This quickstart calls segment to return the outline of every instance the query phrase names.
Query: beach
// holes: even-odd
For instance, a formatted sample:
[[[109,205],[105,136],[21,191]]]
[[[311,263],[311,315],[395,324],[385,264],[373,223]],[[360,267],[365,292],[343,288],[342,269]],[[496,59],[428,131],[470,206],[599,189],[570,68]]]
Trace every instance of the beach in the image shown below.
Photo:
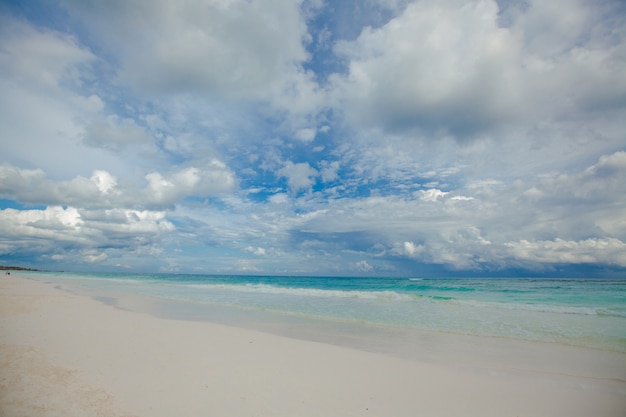
[[[0,278],[0,416],[303,416],[595,416],[622,416],[626,414],[626,355],[622,352],[526,341],[425,332],[404,339],[407,349],[389,349],[373,343],[373,335],[364,346],[358,337],[348,342],[307,336],[307,328],[290,333],[273,323],[239,326],[197,319],[174,318],[151,313],[148,300],[137,297],[118,300],[111,294],[85,294],[69,291],[56,282],[17,273]]]

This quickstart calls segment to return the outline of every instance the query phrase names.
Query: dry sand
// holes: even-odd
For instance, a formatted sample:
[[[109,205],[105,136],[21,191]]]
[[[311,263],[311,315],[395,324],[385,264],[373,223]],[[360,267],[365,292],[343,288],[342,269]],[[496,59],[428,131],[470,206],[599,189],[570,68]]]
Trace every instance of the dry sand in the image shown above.
[[[500,358],[490,363],[482,358],[480,366],[462,366],[463,347],[447,346],[435,361],[410,359],[201,321],[169,320],[109,306],[86,296],[71,294],[50,284],[18,275],[0,276],[0,416],[146,416],[247,416],[251,417],[364,416],[482,416],[547,416],[622,417],[626,415],[626,354],[533,344],[536,349],[512,349],[510,364]],[[548,351],[560,361],[547,367],[545,357],[537,357],[536,365],[519,369],[519,362],[528,363],[528,355]],[[570,367],[563,357],[575,352],[577,367]]]

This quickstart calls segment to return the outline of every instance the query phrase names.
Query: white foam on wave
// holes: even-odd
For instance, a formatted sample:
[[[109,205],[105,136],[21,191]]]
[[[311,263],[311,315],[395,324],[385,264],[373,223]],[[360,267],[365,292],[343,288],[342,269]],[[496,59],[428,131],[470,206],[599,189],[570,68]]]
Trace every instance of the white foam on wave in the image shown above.
[[[306,297],[318,297],[333,298],[356,299],[370,300],[393,301],[410,301],[416,299],[414,296],[393,291],[360,291],[332,290],[312,288],[290,287],[283,287],[264,284],[246,284],[242,285],[222,284],[193,284],[188,286],[190,287],[201,289],[217,289],[253,293],[280,295],[288,295]]]
[[[313,288],[291,287],[286,287],[264,284],[184,284],[188,287],[204,290],[221,290],[248,293],[305,297],[331,298],[365,300],[389,302],[428,302],[471,307],[483,309],[497,309],[514,310],[543,313],[568,314],[590,316],[605,316],[626,317],[626,313],[605,308],[519,303],[506,303],[423,295],[401,293],[389,290],[380,291],[344,290],[334,290]]]

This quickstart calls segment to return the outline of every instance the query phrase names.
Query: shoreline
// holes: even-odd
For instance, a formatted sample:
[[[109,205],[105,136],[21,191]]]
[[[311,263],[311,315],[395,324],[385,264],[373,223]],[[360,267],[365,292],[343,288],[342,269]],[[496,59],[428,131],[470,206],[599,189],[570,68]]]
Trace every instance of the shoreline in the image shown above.
[[[407,284],[407,279],[377,279],[373,282],[366,278],[338,278],[311,277],[303,278],[222,276],[186,276],[162,278],[155,274],[139,275],[121,275],[120,279],[108,274],[41,274],[80,294],[90,293],[101,300],[104,293],[111,293],[111,302],[127,300],[131,294],[160,302],[148,310],[152,313],[167,318],[205,320],[208,314],[217,315],[226,325],[247,314],[271,316],[269,320],[285,321],[344,322],[354,327],[364,324],[386,328],[404,328],[419,331],[551,343],[626,353],[625,314],[621,294],[626,293],[626,280],[610,280],[606,285],[593,280],[569,280],[556,284],[554,279],[543,280],[466,278],[462,279],[429,279],[427,284]],[[545,294],[542,288],[556,286],[554,294]],[[616,284],[618,292],[606,292]],[[36,278],[40,274],[28,274]]]
[[[544,372],[566,376],[595,378],[595,371],[605,376],[599,378],[614,379],[626,383],[626,354],[615,350],[553,342],[526,340],[504,337],[475,335],[354,321],[269,311],[245,310],[230,306],[197,306],[197,312],[187,310],[190,306],[176,301],[155,300],[148,296],[133,296],[125,302],[111,295],[119,302],[118,307],[129,311],[146,313],[158,318],[169,320],[207,322],[254,331],[258,331],[292,339],[325,344],[409,360],[468,369],[489,369],[497,364],[499,372],[527,373]],[[593,366],[589,366],[589,360],[593,356]],[[614,366],[623,360],[623,367]]]
[[[180,415],[354,416],[361,415],[400,416],[408,415],[451,416],[466,415],[495,416],[518,415],[619,416],[626,410],[626,354],[532,342],[416,332],[410,338],[405,331],[391,335],[411,350],[405,353],[367,344],[388,336],[375,329],[368,335],[356,333],[356,340],[326,340],[323,327],[301,328],[272,323],[241,326],[171,317],[146,312],[155,305],[133,306],[134,300],[109,298],[110,294],[78,294],[17,273],[2,279],[0,287],[0,350],[4,370],[0,402],[0,415],[58,415],[40,408],[46,406],[61,415],[161,416]],[[74,398],[72,393],[88,392],[87,399]]]
[[[557,362],[556,369],[563,366],[573,370],[575,374],[582,375],[589,372],[581,359],[593,352],[618,359],[626,358],[626,352],[598,346],[593,347],[564,342],[522,339],[511,337],[457,333],[445,330],[420,329],[407,326],[377,323],[355,320],[307,315],[303,313],[240,307],[236,305],[221,305],[190,302],[116,290],[89,289],[73,282],[55,282],[57,288],[77,295],[88,296],[101,303],[124,310],[149,314],[158,318],[172,320],[208,322],[307,341],[324,343],[419,361],[441,362],[442,356],[446,362],[455,361],[459,346],[464,346],[463,356],[470,359],[457,362],[459,366],[470,366],[485,362],[489,364],[494,363],[494,357],[509,364],[517,363],[514,368],[521,370],[537,368],[537,358],[545,358],[540,368],[550,368]],[[626,363],[619,370],[604,365],[605,371],[615,373],[615,379],[626,379]],[[566,359],[566,363],[559,363]]]

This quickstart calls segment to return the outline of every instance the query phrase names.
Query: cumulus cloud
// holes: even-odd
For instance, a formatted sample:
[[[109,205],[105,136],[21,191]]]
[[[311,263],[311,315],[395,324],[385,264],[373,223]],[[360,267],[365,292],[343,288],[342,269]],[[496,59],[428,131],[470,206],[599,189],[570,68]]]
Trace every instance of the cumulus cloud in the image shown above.
[[[68,176],[91,171],[96,160],[101,166],[117,169],[121,166],[114,158],[80,145],[80,139],[84,133],[84,123],[101,114],[105,107],[104,99],[91,87],[98,59],[89,49],[79,43],[75,37],[61,32],[38,28],[26,22],[4,15],[0,19],[0,134],[4,139],[2,145],[3,162],[18,162],[29,167],[38,167],[59,176]]]
[[[61,249],[61,245],[66,246],[78,245],[85,242],[84,238],[78,233],[82,224],[78,211],[74,208],[49,207],[45,210],[28,210],[22,211],[11,209],[0,210],[0,227],[2,231],[2,237],[0,241],[0,251],[4,254],[18,253],[23,251],[28,252],[54,253]]]
[[[68,181],[53,182],[48,179],[43,171],[38,169],[34,170],[21,169],[8,165],[0,165],[0,177],[2,181],[0,185],[0,195],[7,198],[34,204],[48,204],[55,205],[81,203],[90,204],[101,200],[101,192],[99,188],[105,185],[101,182],[103,176],[102,172],[94,174],[91,180],[80,176]]]
[[[317,133],[315,129],[307,128],[303,128],[301,129],[300,129],[296,132],[295,137],[299,140],[303,142],[310,142],[314,140]]]
[[[61,83],[67,83],[75,86],[81,84],[83,74],[81,67],[88,66],[97,58],[88,50],[80,46],[74,37],[53,31],[46,31],[38,30],[27,24],[15,20],[3,15],[0,19],[2,28],[0,32],[0,63],[3,77],[22,83],[29,84],[33,87],[42,87],[50,92],[62,88]]]
[[[373,270],[374,268],[370,265],[369,265],[367,261],[363,260],[356,262],[356,268],[360,271],[365,272],[369,272]]]
[[[98,188],[102,193],[106,194],[111,190],[117,185],[117,181],[115,177],[114,177],[109,173],[105,171],[96,170],[90,180],[95,183]]]
[[[323,161],[320,163],[321,169],[320,173],[323,181],[326,182],[331,182],[339,178],[338,172],[340,168],[340,161],[327,162],[329,161]]]
[[[246,252],[248,252],[258,256],[264,256],[266,255],[266,251],[264,248],[260,247],[255,247],[249,246],[245,248]]]
[[[147,186],[143,192],[144,197],[148,203],[158,206],[166,206],[171,205],[187,196],[191,196],[196,195],[203,196],[229,190],[234,184],[234,180],[231,174],[226,170],[224,165],[218,161],[214,161],[210,166],[205,169],[201,169],[194,167],[187,168],[166,177],[157,172],[146,174]]]
[[[182,91],[195,92],[199,90],[243,98],[267,98],[282,91],[302,88],[307,89],[308,77],[299,65],[309,58],[302,42],[309,38],[305,21],[300,12],[300,2],[285,0],[271,2],[223,1],[180,2],[175,4],[168,1],[143,1],[112,4],[66,0],[69,12],[90,22],[90,30],[97,32],[106,47],[120,58],[122,66],[119,72],[121,78],[136,87],[165,93]]]
[[[444,197],[444,196],[449,193],[442,191],[438,189],[430,189],[426,190],[421,190],[419,191],[420,197],[422,200],[427,201],[436,201],[439,199]]]
[[[107,259],[107,254],[102,252],[98,252],[94,250],[90,250],[86,251],[83,251],[83,257],[86,262],[93,263],[98,263],[103,261]]]
[[[349,116],[360,123],[383,127],[386,131],[420,130],[440,135],[451,134],[458,138],[471,137],[500,125],[542,119],[560,119],[565,112],[583,112],[591,106],[624,107],[623,96],[626,89],[626,79],[620,69],[624,64],[623,43],[616,43],[616,38],[624,36],[617,21],[610,21],[610,27],[606,28],[607,21],[598,11],[608,13],[619,8],[615,2],[607,1],[600,7],[580,1],[553,2],[547,5],[540,1],[529,2],[526,7],[510,8],[505,23],[497,1],[422,0],[409,4],[400,15],[378,28],[365,28],[357,40],[338,42],[334,51],[348,62],[349,71],[346,76],[338,75],[333,78],[336,99],[343,103]]]
[[[543,174],[534,179],[514,184],[504,184],[498,180],[470,184],[463,189],[432,193],[433,199],[424,199],[421,192],[400,196],[376,196],[356,198],[335,198],[325,202],[314,195],[275,194],[264,204],[252,205],[242,200],[231,200],[228,210],[232,213],[228,218],[215,211],[187,215],[196,217],[207,229],[196,226],[192,232],[214,236],[224,246],[235,236],[249,244],[241,249],[261,257],[263,247],[269,247],[291,260],[324,257],[316,264],[332,269],[343,251],[361,256],[370,267],[374,258],[379,265],[393,264],[394,260],[405,259],[416,264],[439,265],[449,270],[484,271],[494,272],[513,266],[542,271],[548,265],[567,264],[571,265],[590,264],[620,267],[624,265],[621,250],[626,234],[626,222],[618,209],[624,205],[622,153],[618,152],[600,158],[587,168],[568,174]],[[614,186],[603,200],[593,193],[576,194],[581,188],[600,179]],[[533,188],[547,199],[539,201],[529,199],[525,192]],[[372,272],[363,263],[361,272]],[[301,208],[307,211],[295,214],[294,208]],[[559,194],[560,198],[548,198]]]
[[[509,31],[497,26],[498,8],[496,2],[482,1],[465,2],[453,1],[440,2],[421,1],[410,4],[401,15],[378,29],[365,29],[355,42],[338,42],[335,52],[348,60],[350,71],[348,77],[336,80],[357,117],[378,123],[391,130],[417,127],[429,127],[434,130],[449,129],[456,132],[479,128],[498,119],[506,118],[517,109],[517,94],[510,81],[515,64],[517,46]]]
[[[537,181],[531,185],[521,184],[523,190],[515,202],[529,209],[534,206],[543,208],[541,214],[536,218],[554,218],[551,222],[557,233],[567,233],[576,239],[580,239],[587,236],[600,233],[622,238],[626,237],[625,219],[618,208],[626,204],[626,158],[626,152],[620,151],[599,158],[598,162],[578,172],[539,177]],[[570,218],[577,218],[574,223]]]
[[[614,265],[622,267],[626,266],[626,243],[618,239],[612,238],[603,239],[594,238],[581,241],[569,241],[561,239],[556,239],[552,241],[540,241],[530,242],[526,240],[506,243],[505,246],[510,249],[511,256],[516,260],[532,262],[538,265],[547,264],[598,264]]]
[[[156,212],[118,209],[99,211],[81,209],[69,207],[50,206],[42,210],[20,210],[8,209],[0,210],[0,255],[43,256],[56,261],[65,260],[77,262],[100,263],[110,259],[119,258],[119,251],[137,254],[146,248],[151,248],[159,242],[168,234],[175,230],[174,225],[166,219],[164,212]]]
[[[312,167],[307,163],[294,163],[290,161],[287,161],[283,168],[277,171],[277,176],[286,178],[290,188],[293,192],[297,192],[302,189],[306,190],[310,189],[315,182],[315,178],[319,175],[318,171]]]
[[[417,255],[425,249],[422,245],[415,245],[413,242],[407,241],[402,244],[402,249],[401,249],[407,256],[412,257]]]
[[[56,205],[63,204],[89,208],[115,208],[120,206],[130,208],[159,208],[170,207],[188,197],[202,197],[228,191],[234,186],[235,180],[231,171],[220,161],[214,160],[201,167],[189,167],[167,174],[152,172],[145,176],[146,184],[144,188],[134,187],[129,184],[120,185],[117,179],[107,171],[96,170],[90,178],[79,176],[67,181],[55,181],[48,179],[43,171],[22,169],[7,165],[0,165],[0,196],[33,204],[45,204]]]
[[[598,162],[580,171],[569,174],[544,174],[532,181],[506,185],[498,181],[488,181],[472,184],[464,189],[445,192],[434,189],[414,193],[413,198],[393,196],[335,200],[323,210],[316,210],[314,216],[298,216],[299,222],[284,222],[283,226],[303,231],[315,231],[315,238],[337,246],[339,238],[343,247],[381,259],[406,258],[422,263],[443,265],[452,270],[498,270],[513,265],[539,269],[542,263],[554,264],[560,262],[567,264],[583,263],[622,266],[623,258],[619,250],[626,235],[626,220],[620,210],[626,203],[626,181],[622,163],[623,151],[599,158]],[[529,199],[527,190],[544,197]],[[510,239],[515,236],[524,237],[517,242]],[[313,234],[308,232],[302,238],[310,239]],[[600,184],[606,184],[606,188],[600,188]],[[545,251],[545,259],[540,258]]]
[[[27,253],[53,263],[136,267],[157,256],[163,270],[204,270],[316,273],[406,273],[428,264],[438,270],[499,271],[508,269],[590,265],[623,269],[622,245],[626,240],[626,154],[624,150],[626,75],[625,7],[618,1],[379,0],[362,2],[206,0],[113,2],[60,0],[48,3],[53,19],[35,19],[22,8],[9,4],[0,13],[0,181],[0,254]],[[211,265],[196,255],[199,251],[218,254]]]

